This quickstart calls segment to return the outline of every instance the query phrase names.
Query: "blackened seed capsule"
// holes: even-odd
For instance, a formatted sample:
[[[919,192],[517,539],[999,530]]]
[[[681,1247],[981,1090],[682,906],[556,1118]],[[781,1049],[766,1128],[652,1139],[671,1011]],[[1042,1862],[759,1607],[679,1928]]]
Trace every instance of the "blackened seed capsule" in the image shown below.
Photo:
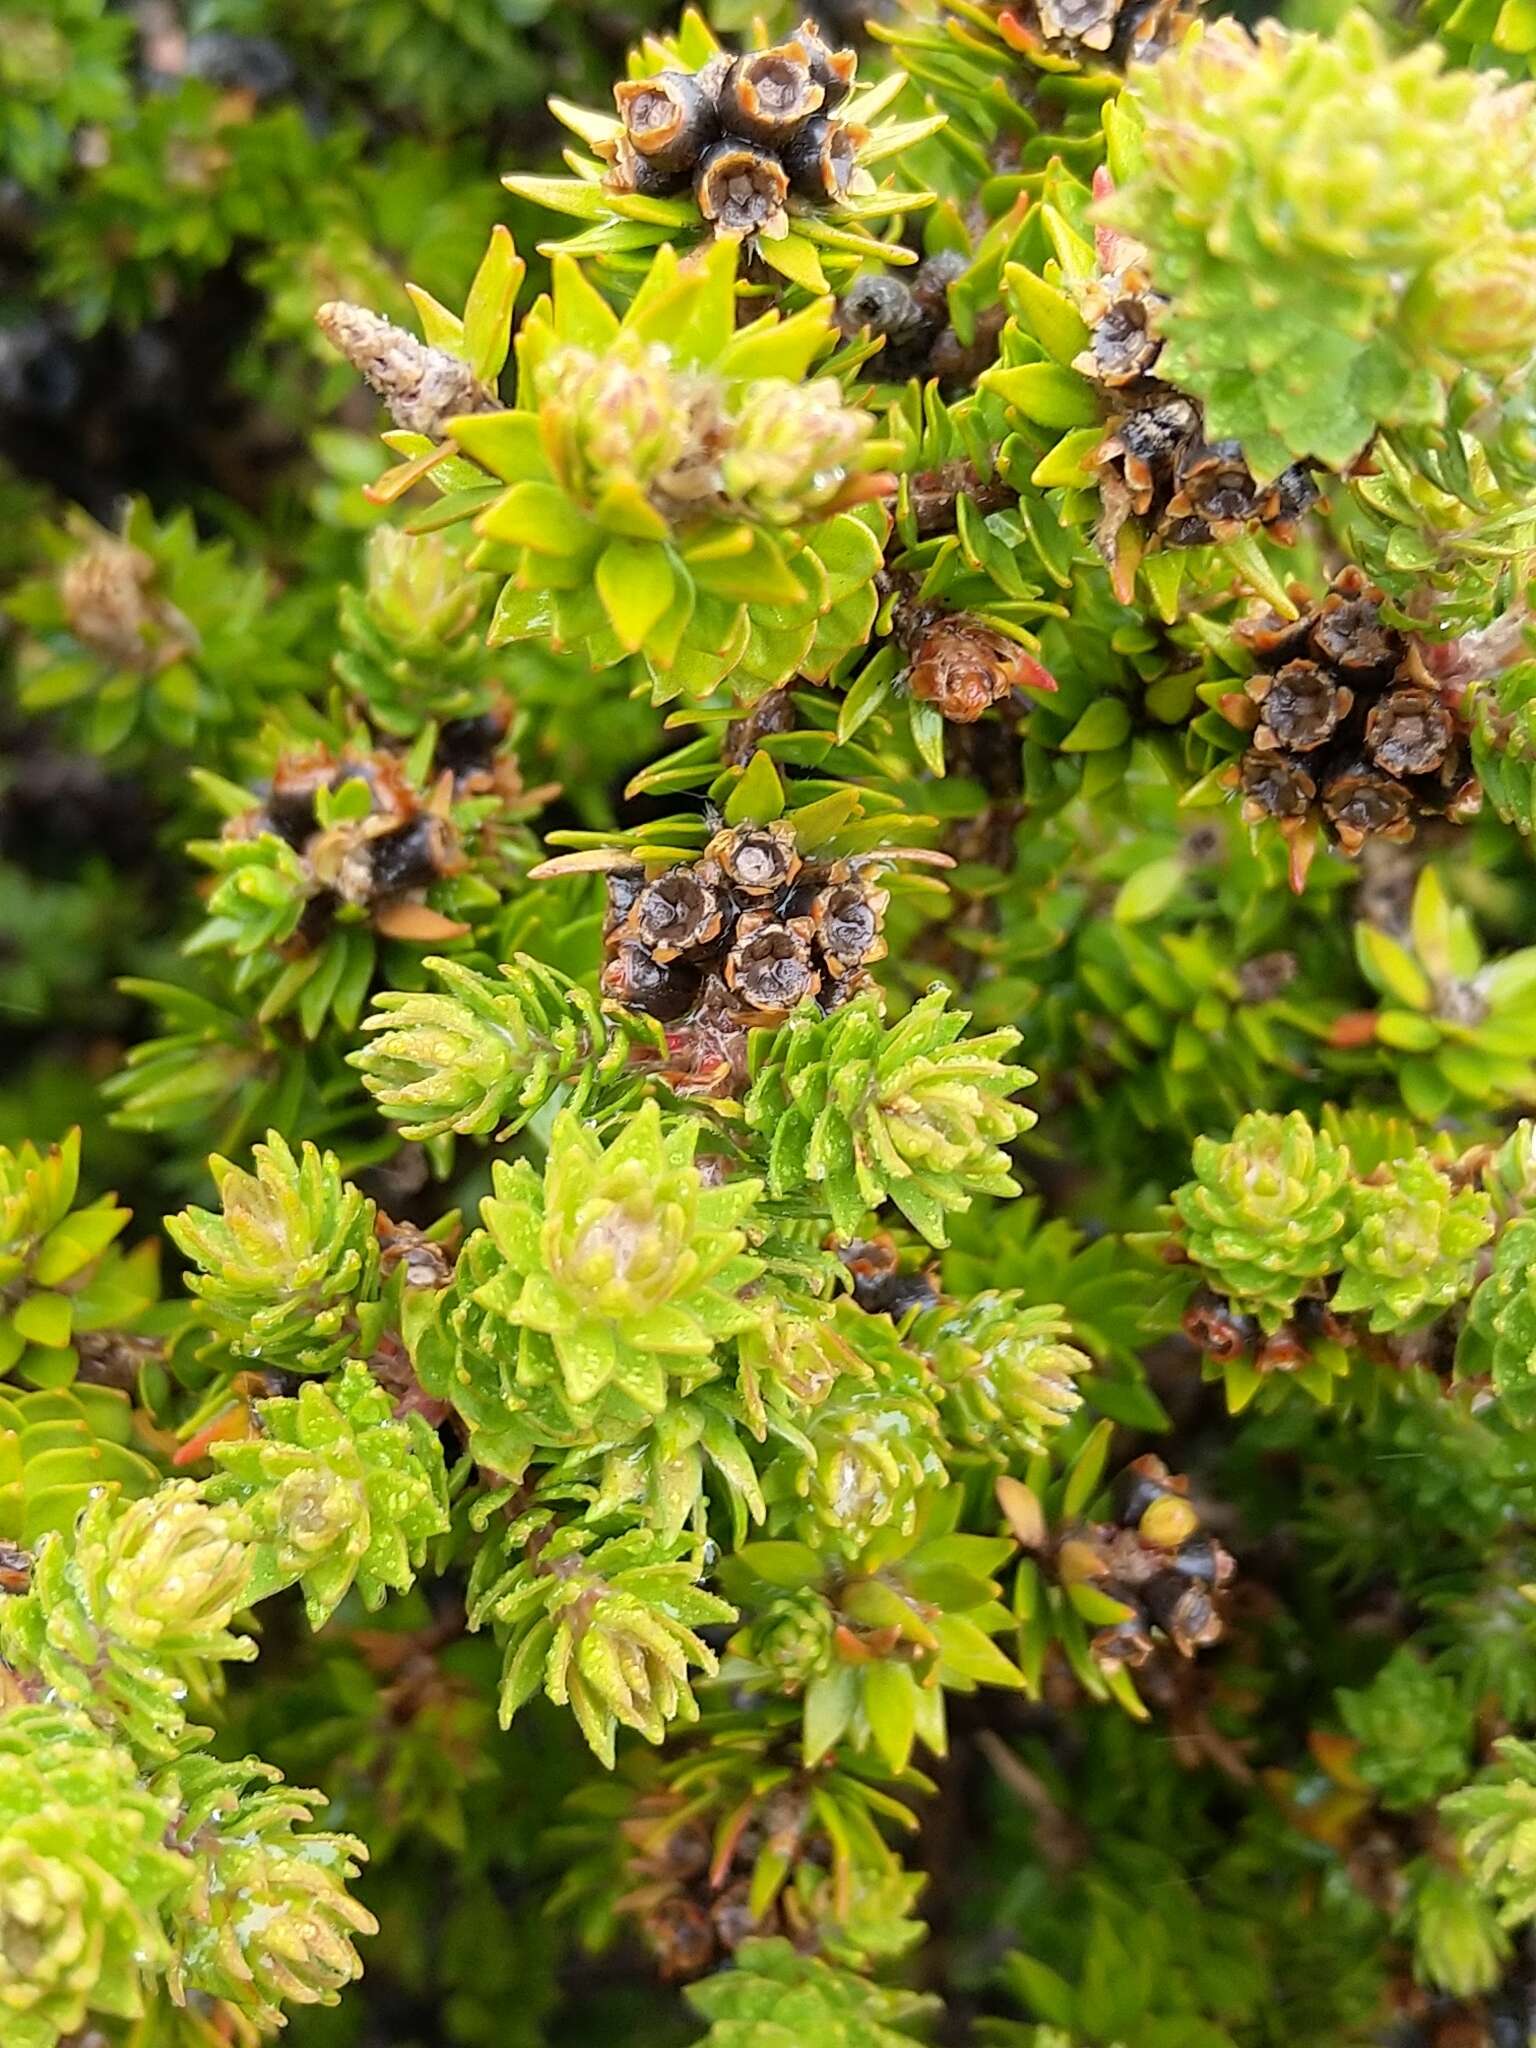
[[[1455,736],[1455,723],[1449,710],[1432,691],[1415,688],[1390,690],[1371,710],[1366,725],[1365,746],[1379,768],[1397,777],[1432,773],[1447,757]]]
[[[1169,1558],[1167,1570],[1186,1578],[1213,1587],[1222,1583],[1227,1573],[1228,1556],[1209,1534],[1202,1533],[1182,1542]]]
[[[857,67],[857,55],[852,48],[833,49],[825,40],[817,24],[808,17],[796,31],[793,39],[802,52],[813,79],[823,90],[822,111],[830,113],[843,103],[852,87]]]
[[[641,892],[628,922],[628,934],[649,951],[662,965],[684,953],[700,951],[712,945],[721,935],[724,917],[716,885],[719,879],[711,864],[701,863],[696,867],[680,867],[655,879]]]
[[[610,169],[603,182],[608,190],[623,194],[631,193],[644,197],[666,197],[686,188],[692,171],[691,164],[675,171],[664,167],[638,153],[627,134],[621,134],[612,147]]]
[[[606,900],[604,920],[604,936],[609,936],[622,924],[645,886],[644,869],[638,867],[609,870],[604,877]]]
[[[1316,784],[1299,763],[1282,754],[1250,750],[1243,758],[1240,771],[1243,796],[1243,817],[1250,822],[1267,817],[1281,819],[1305,817],[1317,793]]]
[[[444,834],[440,819],[423,814],[396,830],[370,842],[370,882],[373,893],[379,898],[426,886],[442,874]]]
[[[488,712],[483,714],[445,721],[440,729],[434,755],[434,766],[438,771],[449,770],[457,779],[490,768],[497,748],[507,733],[507,720],[503,714]]]
[[[741,895],[764,900],[793,884],[802,866],[792,826],[782,820],[766,825],[745,825],[725,829],[712,838],[705,850],[705,858],[718,864],[727,881]]]
[[[1254,518],[1258,509],[1258,491],[1239,444],[1234,440],[1192,444],[1181,451],[1176,466],[1176,482],[1190,510],[1214,525],[1242,524]]]
[[[640,945],[623,941],[606,964],[601,977],[602,992],[608,998],[664,1022],[671,1022],[685,1015],[693,1003],[698,987],[697,976],[679,963],[660,964]]]
[[[1218,1640],[1223,1632],[1222,1621],[1210,1593],[1204,1586],[1169,1573],[1157,1576],[1144,1587],[1143,1596],[1148,1611],[1182,1656],[1192,1657],[1199,1648],[1206,1647]]]
[[[1169,1494],[1187,1493],[1187,1482],[1176,1484],[1163,1461],[1150,1453],[1136,1459],[1118,1474],[1112,1488],[1118,1520],[1123,1527],[1134,1528],[1155,1501]]]
[[[657,1955],[660,1974],[669,1981],[688,1980],[704,1974],[716,1960],[716,1936],[708,1914],[693,1900],[683,1897],[673,1897],[661,1901],[652,1911],[645,1923],[646,1933]]]
[[[856,139],[852,128],[838,120],[819,117],[807,121],[802,129],[781,148],[780,157],[793,189],[805,198],[816,200],[838,200],[847,192],[857,166]]]
[[[720,120],[727,133],[767,145],[782,146],[824,105],[825,89],[815,81],[800,46],[793,43],[739,56],[727,74],[718,101]]]
[[[791,1011],[804,999],[817,993],[821,977],[813,965],[806,940],[786,926],[768,923],[737,944],[725,962],[725,980],[732,992],[753,1007],[768,1012]]]
[[[1252,742],[1260,751],[1284,748],[1299,752],[1311,751],[1329,740],[1354,703],[1354,693],[1313,660],[1291,660],[1273,674],[1259,673],[1246,684],[1247,694],[1262,707],[1262,720]]]
[[[670,69],[648,79],[622,82],[614,87],[614,96],[631,148],[657,172],[674,174],[690,172],[704,150],[719,137],[720,123],[714,94],[700,74]]]
[[[890,347],[899,348],[924,332],[924,317],[906,280],[893,272],[871,272],[857,278],[839,300],[837,312],[838,329],[848,339],[864,332],[885,337]]]
[[[701,213],[722,235],[744,237],[766,229],[780,216],[789,191],[788,178],[776,157],[752,142],[727,137],[712,145],[700,162],[694,180],[695,197]]]
[[[889,895],[858,880],[830,885],[816,896],[812,913],[818,938],[829,970],[839,977],[881,953],[881,917]]]

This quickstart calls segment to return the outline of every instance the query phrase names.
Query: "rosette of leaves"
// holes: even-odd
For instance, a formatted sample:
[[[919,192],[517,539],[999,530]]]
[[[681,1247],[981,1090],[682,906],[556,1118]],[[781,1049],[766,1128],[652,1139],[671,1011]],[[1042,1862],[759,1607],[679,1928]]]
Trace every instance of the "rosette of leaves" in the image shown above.
[[[306,1038],[318,1038],[330,1018],[353,1029],[380,969],[400,982],[411,979],[416,947],[457,943],[489,923],[534,859],[534,841],[520,826],[547,799],[548,789],[525,789],[503,722],[492,721],[467,773],[456,773],[455,729],[426,725],[405,754],[368,746],[354,733],[342,743],[280,748],[267,785],[256,792],[202,772],[198,787],[225,818],[219,838],[191,841],[188,851],[213,872],[204,919],[184,945],[188,955],[228,959],[233,993],[255,999],[258,1025],[295,1015]]]
[[[756,1180],[706,1181],[694,1161],[700,1126],[684,1119],[664,1124],[658,1104],[648,1099],[606,1146],[568,1109],[557,1117],[542,1178],[527,1161],[494,1165],[492,1195],[481,1210],[485,1229],[499,1257],[498,1277],[477,1289],[476,1302],[516,1336],[518,1376],[536,1386],[553,1374],[573,1415],[600,1402],[612,1389],[646,1415],[658,1415],[668,1402],[670,1374],[708,1373],[714,1347],[751,1321],[741,1290],[762,1271],[762,1262],[746,1253],[746,1230],[762,1189]]]
[[[519,381],[514,407],[453,421],[456,444],[502,486],[475,522],[483,541],[472,560],[506,576],[490,627],[492,645],[532,639],[579,651],[598,670],[640,656],[657,702],[709,693],[728,677],[743,702],[798,672],[819,679],[869,633],[886,516],[874,502],[888,492],[868,414],[848,405],[835,378],[807,376],[835,339],[824,300],[786,321],[771,312],[738,329],[730,248],[721,246],[682,264],[671,249],[660,250],[621,322],[568,258],[556,259],[553,295],[535,306],[518,335]]]
[[[305,1142],[297,1157],[280,1134],[273,1131],[253,1149],[254,1173],[216,1155],[209,1163],[221,1204],[218,1212],[193,1207],[165,1220],[173,1241],[198,1270],[186,1281],[221,1339],[239,1356],[282,1370],[319,1374],[331,1371],[354,1347],[366,1353],[378,1317],[379,1255],[374,1229],[375,1205],[343,1179],[336,1156]]]
[[[284,1785],[279,1771],[250,1757],[236,1764],[193,1755],[168,1768],[156,1782],[173,1791],[181,1805],[171,1837],[184,1860],[191,1886],[178,1920],[169,1983],[178,2001],[193,1992],[224,2000],[263,2028],[283,2024],[283,2005],[335,2005],[341,1989],[363,1973],[355,1938],[377,1932],[377,1921],[346,1889],[368,1852],[354,1836],[312,1829],[310,1825],[322,1795]]]
[[[1315,1130],[1303,1114],[1250,1113],[1239,1121],[1230,1139],[1196,1138],[1192,1155],[1194,1178],[1175,1191],[1172,1202],[1182,1227],[1180,1245],[1223,1295],[1257,1317],[1265,1330],[1277,1330],[1299,1299],[1339,1266],[1343,1240],[1351,1222],[1353,1199],[1350,1157],[1326,1132]]]
[[[1452,903],[1436,868],[1424,867],[1415,886],[1408,932],[1400,939],[1364,919],[1355,923],[1356,954],[1361,973],[1380,998],[1378,1008],[1336,1019],[1331,1035],[1337,1047],[1378,1047],[1386,1056],[1405,1105],[1414,1116],[1429,1122],[1463,1106],[1493,1108],[1528,1102],[1536,1095],[1536,1069],[1531,1056],[1533,1020],[1536,1016],[1536,948],[1524,948],[1489,959],[1466,909]]]
[[[367,539],[364,583],[343,589],[338,602],[338,626],[343,644],[333,663],[337,677],[374,727],[399,739],[412,740],[429,718],[441,723],[482,718],[496,709],[504,689],[506,660],[487,651],[483,637],[494,586],[491,577],[468,570],[464,537],[447,530],[418,533],[381,525]]]
[[[110,1329],[130,1331],[158,1297],[157,1251],[150,1240],[126,1255],[114,1244],[132,1217],[110,1194],[76,1208],[82,1135],[77,1127],[58,1145],[43,1151],[25,1142],[15,1151],[0,1145],[0,1373],[35,1388],[63,1386],[73,1379],[79,1362],[78,1340]]]
[[[700,1717],[689,1674],[696,1669],[713,1676],[718,1660],[697,1630],[735,1620],[735,1609],[703,1587],[693,1537],[664,1542],[647,1529],[605,1534],[580,1524],[558,1524],[548,1510],[538,1510],[509,1529],[502,1545],[487,1545],[477,1557],[470,1589],[470,1626],[494,1625],[505,1650],[498,1707],[503,1728],[540,1688],[557,1705],[569,1705],[590,1747],[608,1769],[614,1766],[617,1729],[625,1725],[658,1746],[673,1723],[689,1724]],[[483,1518],[489,1503],[483,1500],[475,1512]]]
[[[636,1925],[668,1978],[695,1978],[727,1959],[747,1940],[781,1933],[850,1968],[869,1968],[876,1958],[901,1954],[921,1938],[923,1924],[912,1915],[924,1878],[906,1870],[886,1837],[894,1830],[914,1831],[918,1823],[906,1800],[929,1785],[915,1770],[895,1779],[878,1759],[847,1756],[806,1771],[798,1749],[798,1716],[788,1703],[760,1704],[751,1712],[709,1712],[676,1754],[629,1751],[612,1779],[578,1788],[549,1844],[564,1851],[565,1871],[552,1910],[575,1915],[587,1947],[606,1948],[626,1921]]]
[[[79,1385],[0,1395],[0,1541],[33,1548],[47,1532],[66,1533],[95,1492],[139,1500],[154,1490],[162,1475],[134,1444],[135,1414],[129,1395],[114,1388]]]
[[[1455,1681],[1405,1645],[1393,1653],[1368,1685],[1338,1693],[1339,1714],[1356,1747],[1349,1758],[1349,1770],[1375,1792],[1385,1806],[1403,1811],[1427,1805],[1466,1778],[1474,1728],[1473,1712],[1460,1695]]]
[[[1090,188],[1057,164],[1047,173],[1041,202],[1026,218],[1003,274],[1003,296],[1013,316],[1001,333],[999,363],[983,375],[980,388],[1001,403],[1018,427],[1011,467],[1042,503],[1034,524],[1045,533],[1052,513],[1071,534],[1091,542],[1110,570],[1115,597],[1128,606],[1139,592],[1144,608],[1167,623],[1178,618],[1181,591],[1223,590],[1235,575],[1283,609],[1291,602],[1259,538],[1288,546],[1316,492],[1304,469],[1286,466],[1279,479],[1255,479],[1236,440],[1218,430],[1178,376],[1160,339],[1161,300],[1149,281],[1140,245],[1093,225]],[[1115,171],[1131,156],[1123,124],[1111,131],[1110,162]],[[1042,557],[1063,583],[1070,561],[1059,536]],[[1096,173],[1093,192],[1112,190],[1110,171]]]
[[[1440,422],[1448,385],[1467,369],[1499,377],[1525,364],[1536,292],[1536,161],[1528,87],[1449,68],[1433,43],[1397,57],[1371,18],[1350,13],[1327,41],[1266,22],[1256,33],[1221,21],[1139,78],[1134,101],[1141,125],[1134,171],[1106,211],[1148,247],[1153,278],[1168,302],[1160,321],[1165,374],[1205,403],[1211,433],[1238,440],[1261,481],[1310,456],[1338,469],[1349,463],[1379,427]],[[1262,306],[1242,280],[1263,278]],[[1305,364],[1304,376],[1284,375],[1282,364]]]
[[[448,1528],[447,1478],[440,1443],[420,1412],[395,1417],[390,1399],[365,1366],[353,1361],[332,1382],[304,1384],[295,1398],[266,1400],[254,1405],[255,1435],[212,1445],[217,1474],[205,1487],[205,1498],[234,1508],[233,1524],[252,1552],[247,1599],[256,1601],[296,1581],[303,1589],[309,1625],[321,1628],[354,1584],[368,1610],[380,1608],[388,1591],[408,1591],[432,1541]]]
[[[603,1122],[632,1099],[637,1084],[628,1071],[636,1039],[623,1020],[603,1010],[583,987],[526,954],[499,965],[499,980],[450,959],[429,957],[422,964],[440,991],[382,992],[361,1028],[377,1035],[350,1058],[379,1107],[410,1138],[429,1141],[449,1134],[508,1137],[523,1127],[553,1098],[587,1121]]]
[[[791,1517],[808,1544],[854,1556],[866,1550],[882,1530],[909,1537],[917,1530],[929,1491],[946,1483],[948,1443],[940,1415],[939,1393],[923,1355],[899,1341],[888,1319],[860,1315],[856,1348],[862,1370],[841,1375],[826,1395],[798,1419],[798,1427],[776,1451],[763,1490],[775,1512],[775,1525]],[[845,1310],[845,1327],[856,1318]]]
[[[1384,1185],[1361,1182],[1354,1192],[1353,1231],[1338,1248],[1343,1276],[1330,1304],[1336,1314],[1368,1312],[1371,1331],[1400,1329],[1471,1294],[1479,1250],[1494,1234],[1494,1214],[1488,1195],[1473,1187],[1456,1189],[1428,1154],[1422,1152],[1394,1164]]]
[[[180,511],[159,525],[144,501],[131,504],[117,533],[106,530],[77,510],[39,536],[50,571],[22,582],[6,601],[5,611],[27,631],[20,655],[18,691],[25,710],[58,714],[92,751],[109,753],[136,739],[144,749],[205,750],[297,676],[288,653],[283,613],[273,608],[265,569],[238,563],[228,540],[201,543],[190,511]]]
[[[1017,1291],[988,1290],[965,1301],[948,1302],[917,1318],[909,1339],[927,1355],[942,1393],[944,1419],[951,1438],[1002,1462],[1037,1453],[1071,1420],[1083,1400],[1076,1381],[1092,1370],[1092,1360],[1067,1338],[1072,1327],[1056,1304],[1026,1307]]]
[[[898,71],[865,88],[855,84],[856,54],[829,49],[811,20],[784,43],[731,54],[723,49],[699,13],[689,10],[675,36],[648,38],[630,58],[628,80],[614,87],[617,117],[552,99],[551,110],[592,152],[591,159],[567,153],[575,177],[513,176],[504,181],[519,196],[583,222],[575,238],[550,247],[593,257],[623,280],[642,269],[648,250],[716,238],[726,246],[731,268],[747,252],[803,295],[827,290],[828,276],[848,275],[864,258],[899,260],[903,252],[871,233],[873,226],[932,204],[932,192],[876,183],[871,167],[895,162],[943,124],[933,112],[905,123],[883,118],[906,84]]]
[[[912,1527],[886,1526],[854,1560],[833,1560],[806,1543],[773,1538],[744,1545],[720,1564],[721,1585],[743,1610],[743,1625],[731,1641],[722,1679],[801,1699],[804,1761],[812,1767],[844,1743],[859,1752],[873,1749],[893,1771],[904,1771],[919,1740],[937,1756],[946,1753],[944,1691],[973,1692],[981,1683],[1021,1690],[1025,1678],[993,1639],[1012,1623],[995,1574],[1015,1553],[1014,1539],[957,1532],[957,1487],[932,1494]]]
[[[748,1126],[767,1140],[766,1185],[775,1197],[816,1192],[842,1236],[855,1237],[866,1214],[888,1200],[933,1244],[945,1243],[945,1213],[967,1207],[974,1194],[1017,1194],[1003,1146],[1032,1127],[1035,1113],[1008,1099],[1033,1076],[1004,1062],[1020,1035],[1007,1027],[966,1039],[967,1013],[948,1009],[948,992],[935,988],[894,1025],[886,1024],[873,1000],[861,996],[825,1018],[808,1005],[779,1030],[753,1039],[753,1084],[745,1106]]]
[[[144,1499],[126,1502],[103,1493],[90,1499],[70,1532],[44,1534],[35,1555],[29,1590],[0,1602],[0,1654],[18,1676],[45,1684],[51,1698],[77,1708],[123,1736],[137,1754],[155,1761],[171,1758],[195,1736],[185,1713],[189,1689],[204,1689],[213,1665],[255,1656],[254,1642],[230,1632],[229,1623],[246,1600],[251,1557],[234,1532],[229,1514],[205,1503],[192,1481],[179,1480]]]
[[[863,1976],[800,1952],[783,1938],[744,1943],[733,1968],[688,1989],[686,1998],[712,2025],[699,2048],[789,2048],[794,2041],[815,2041],[829,2048],[909,2048],[915,2034],[941,2009],[937,1997],[878,1986]]]
[[[132,2021],[144,2012],[146,1984],[171,1961],[165,1919],[183,1908],[189,1891],[189,1869],[166,1837],[175,1811],[174,1797],[144,1784],[130,1755],[82,1717],[52,1705],[21,1705],[0,1715],[0,2018],[9,2048],[50,2048],[94,2017]]]

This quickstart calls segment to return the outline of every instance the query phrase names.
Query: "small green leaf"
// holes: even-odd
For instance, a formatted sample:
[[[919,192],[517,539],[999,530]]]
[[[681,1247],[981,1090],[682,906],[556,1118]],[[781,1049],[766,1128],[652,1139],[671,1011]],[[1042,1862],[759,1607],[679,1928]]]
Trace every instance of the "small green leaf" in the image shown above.
[[[653,542],[616,537],[608,543],[596,565],[595,586],[610,624],[628,652],[637,652],[645,643],[648,633],[669,609],[673,593],[673,573],[667,550]]]

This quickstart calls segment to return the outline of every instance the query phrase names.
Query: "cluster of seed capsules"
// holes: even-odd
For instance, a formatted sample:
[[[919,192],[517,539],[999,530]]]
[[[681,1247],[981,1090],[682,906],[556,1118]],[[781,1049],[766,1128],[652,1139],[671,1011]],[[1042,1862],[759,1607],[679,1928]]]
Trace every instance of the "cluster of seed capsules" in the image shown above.
[[[738,239],[761,234],[774,238],[786,232],[790,197],[825,205],[873,183],[858,167],[857,151],[867,131],[835,116],[853,85],[857,61],[852,49],[832,50],[809,20],[789,42],[736,56],[723,51],[695,72],[672,68],[613,88],[623,129],[598,149],[610,166],[604,183],[612,192],[662,198],[691,188],[701,215],[717,234]]]
[[[439,732],[429,789],[415,787],[399,755],[387,750],[315,748],[281,757],[257,805],[227,823],[221,836],[228,843],[275,835],[301,857],[310,894],[290,948],[300,953],[324,939],[341,905],[362,909],[382,936],[430,942],[457,936],[467,928],[431,909],[424,900],[427,889],[463,871],[468,863],[453,811],[461,798],[493,796],[520,810],[525,795],[514,761],[500,750],[508,727],[504,715],[490,714],[446,723]],[[367,787],[371,801],[366,814],[322,824],[318,799],[355,781]]]
[[[857,860],[815,861],[803,857],[791,822],[726,826],[715,833],[699,858],[648,876],[643,866],[626,866],[608,871],[603,994],[668,1026],[669,1044],[700,1087],[737,1077],[747,1027],[778,1022],[812,997],[828,1011],[876,984],[868,969],[887,952],[883,928],[889,897],[869,863]]]
[[[1243,692],[1222,701],[1227,718],[1247,731],[1250,744],[1235,772],[1248,820],[1274,820],[1293,842],[1320,826],[1345,855],[1356,855],[1368,840],[1409,841],[1423,816],[1464,818],[1477,808],[1480,790],[1471,769],[1466,729],[1450,696],[1428,671],[1416,643],[1382,618],[1383,595],[1357,567],[1340,572],[1322,603],[1291,622],[1272,616],[1238,625],[1237,634],[1257,665]]]
[[[1081,291],[1081,309],[1091,329],[1089,346],[1075,358],[1074,367],[1103,390],[1111,410],[1095,458],[1102,509],[1095,540],[1107,560],[1115,559],[1117,537],[1128,520],[1136,519],[1149,544],[1177,548],[1216,544],[1260,528],[1283,546],[1294,542],[1300,520],[1320,496],[1308,467],[1294,463],[1264,486],[1255,481],[1237,440],[1207,440],[1202,405],[1153,373],[1164,346],[1155,324],[1163,298],[1152,288],[1140,246],[1120,234],[1104,233],[1100,239],[1112,268]],[[1110,188],[1102,175],[1095,180],[1096,197]]]
[[[642,1798],[620,1829],[631,1849],[624,1909],[635,1916],[666,1980],[686,1982],[720,1966],[749,1938],[785,1936],[806,1947],[814,1946],[815,1927],[796,1923],[794,1888],[784,1887],[762,1911],[753,1909],[753,1875],[764,1856],[783,1869],[805,1862],[829,1866],[832,1851],[805,1784],[792,1779],[740,1808],[718,1835],[696,1813],[697,1804],[665,1791]]]
[[[1100,1665],[1141,1668],[1155,1652],[1157,1630],[1186,1659],[1219,1640],[1225,1628],[1218,1598],[1234,1577],[1235,1561],[1207,1529],[1189,1498],[1189,1478],[1171,1473],[1160,1459],[1150,1453],[1133,1461],[1117,1478],[1115,1520],[1070,1527],[1054,1545],[1054,1572],[1063,1583],[1087,1585],[1124,1609],[1123,1617],[1099,1627],[1090,1647]]]
[[[1265,1332],[1257,1317],[1238,1308],[1224,1296],[1203,1289],[1192,1298],[1182,1315],[1182,1330],[1212,1363],[1223,1365],[1245,1363],[1261,1373],[1292,1372],[1308,1366],[1319,1343],[1348,1347],[1356,1341],[1356,1327],[1319,1298],[1305,1297],[1297,1303],[1293,1314],[1271,1332]]]

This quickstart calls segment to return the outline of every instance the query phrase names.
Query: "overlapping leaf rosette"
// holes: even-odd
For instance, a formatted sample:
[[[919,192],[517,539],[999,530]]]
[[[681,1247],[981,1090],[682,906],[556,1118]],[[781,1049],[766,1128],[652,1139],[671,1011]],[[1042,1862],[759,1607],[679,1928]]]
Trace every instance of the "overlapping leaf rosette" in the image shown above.
[[[886,517],[878,502],[892,490],[870,415],[847,403],[836,377],[809,374],[836,341],[824,300],[785,320],[770,312],[738,328],[733,253],[724,243],[681,262],[672,248],[660,249],[621,321],[568,258],[556,259],[553,293],[532,310],[518,333],[519,386],[513,408],[454,420],[454,438],[473,464],[505,485],[476,519],[482,543],[473,560],[506,576],[490,630],[493,644],[530,639],[580,651],[598,669],[638,656],[657,701],[707,694],[727,679],[742,702],[796,673],[822,677],[869,632]]]
[[[937,113],[902,122],[882,118],[906,84],[899,70],[864,88],[856,85],[857,53],[831,48],[809,19],[785,42],[733,52],[723,49],[698,13],[689,10],[675,36],[649,39],[631,56],[628,79],[615,87],[616,117],[553,100],[550,108],[586,145],[591,157],[569,150],[570,178],[517,175],[505,180],[513,192],[588,223],[575,237],[551,247],[594,258],[623,282],[645,269],[649,252],[664,245],[685,249],[702,238],[723,241],[750,277],[817,294],[868,258],[892,260],[891,244],[873,235],[872,227],[932,204],[932,192],[876,182],[872,167],[896,161],[943,124]]]

